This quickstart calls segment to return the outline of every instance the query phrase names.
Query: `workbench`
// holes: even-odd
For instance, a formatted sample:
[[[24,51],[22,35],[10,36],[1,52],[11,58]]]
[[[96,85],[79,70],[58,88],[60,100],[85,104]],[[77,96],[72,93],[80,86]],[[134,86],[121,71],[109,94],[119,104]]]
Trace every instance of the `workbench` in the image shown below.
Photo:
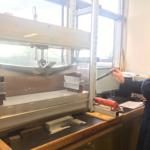
[[[135,150],[138,137],[139,128],[140,126],[140,122],[142,115],[143,111],[143,107],[136,109],[126,113],[116,118],[113,118],[99,114],[99,115],[95,114],[96,117],[93,117],[94,114],[90,115],[86,113],[87,114],[79,114],[75,117],[79,118],[87,122],[86,126],[82,126],[79,128],[74,127],[73,129],[67,129],[55,135],[53,135],[48,138],[43,138],[47,136],[44,132],[41,131],[40,127],[35,128],[35,132],[37,130],[36,134],[31,135],[25,133],[29,133],[28,130],[24,131],[21,133],[21,137],[23,142],[20,143],[20,145],[24,145],[24,149],[20,147],[18,150],[53,150],[59,149],[64,150],[119,150]],[[13,135],[10,139],[15,140],[17,145],[20,142],[17,135]],[[10,145],[11,145],[11,147],[15,146],[14,141],[13,144],[5,142]],[[3,149],[3,145],[0,149],[4,150]],[[99,119],[99,118],[103,118],[104,119]],[[24,139],[29,139],[27,140]]]

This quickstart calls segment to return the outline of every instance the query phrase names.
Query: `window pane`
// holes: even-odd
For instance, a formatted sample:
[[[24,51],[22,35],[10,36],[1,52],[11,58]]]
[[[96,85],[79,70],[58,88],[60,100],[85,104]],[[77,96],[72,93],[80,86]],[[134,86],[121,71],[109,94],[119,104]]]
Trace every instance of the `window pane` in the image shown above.
[[[36,7],[37,15],[37,20],[43,22],[57,25],[61,25],[61,6],[57,4],[52,3],[45,0],[0,0],[0,13],[7,13],[7,14],[23,18],[29,19],[33,19],[33,8]]]
[[[91,32],[91,14],[87,14],[85,15],[79,16],[78,19],[78,29],[89,32]]]
[[[111,11],[115,13],[119,13],[120,15],[120,9],[121,11],[120,7],[121,9],[121,0],[99,0],[99,4],[103,7],[101,8]]]
[[[62,26],[62,6],[45,0],[0,0],[0,13],[6,13],[6,14],[19,17],[33,20],[33,8],[35,8],[36,6],[37,16],[37,21],[58,25]],[[36,59],[35,48],[30,48],[32,47],[18,45],[6,44],[0,43],[0,48],[2,51],[0,55],[0,63],[4,63],[18,65],[33,66],[37,66],[37,64],[38,64]],[[44,59],[45,59],[49,62],[51,61],[56,62],[56,66],[57,65],[61,64],[61,58],[62,50],[60,49],[47,49],[49,50],[45,50],[45,55]],[[38,51],[37,56],[39,60],[41,57],[41,50],[36,50]]]
[[[123,0],[99,0],[99,5],[101,5],[103,9],[105,9],[111,11],[115,13],[119,13],[120,15],[121,8],[120,10],[121,6],[121,1]],[[91,4],[91,0],[81,0],[87,3]]]
[[[87,15],[82,15],[78,17],[78,29],[88,32],[91,32],[91,14],[85,14]],[[88,57],[89,59],[90,55],[90,51],[85,49],[86,50],[81,50],[79,53],[79,57],[82,58],[87,58]]]
[[[84,57],[82,58],[86,57],[90,57],[90,51],[88,50],[81,50],[79,54],[79,57]]]
[[[97,52],[97,57],[98,57],[100,61],[111,61],[113,56],[114,39],[114,20],[104,17],[100,16],[98,22],[98,35]],[[78,28],[82,30],[90,32],[91,28],[90,19],[91,19],[91,15],[89,14],[85,15],[83,15],[78,17]],[[86,51],[81,51],[79,56],[81,57],[85,57],[89,56],[89,53]]]
[[[64,7],[64,21],[63,19],[64,23],[64,27],[67,27],[67,7]]]
[[[24,66],[38,66],[38,62],[41,58],[41,50],[38,49],[37,51],[33,48],[26,46],[19,45],[3,44],[1,42],[0,47],[1,52],[0,55],[0,63],[3,64],[21,65]],[[55,62],[56,65],[61,65],[61,54],[62,50],[60,49],[55,49],[49,48],[48,50],[44,50],[44,58],[48,64],[50,62]]]
[[[114,39],[114,20],[107,18],[103,17],[99,17],[98,30],[98,38],[97,51],[97,55],[99,59],[105,61],[105,60],[109,61],[107,60],[112,60],[113,55]]]
[[[34,66],[36,65],[36,61],[34,61],[34,50],[29,47],[23,46],[14,45],[4,44],[0,44],[0,51],[1,49],[0,58],[0,63],[8,64],[21,65],[30,66],[32,64]]]
[[[49,62],[55,62],[57,66],[58,65],[61,65],[62,64],[61,59],[61,54],[62,50],[60,49],[49,49],[48,52],[48,58]]]
[[[81,0],[90,4],[91,4],[91,1],[93,0]]]

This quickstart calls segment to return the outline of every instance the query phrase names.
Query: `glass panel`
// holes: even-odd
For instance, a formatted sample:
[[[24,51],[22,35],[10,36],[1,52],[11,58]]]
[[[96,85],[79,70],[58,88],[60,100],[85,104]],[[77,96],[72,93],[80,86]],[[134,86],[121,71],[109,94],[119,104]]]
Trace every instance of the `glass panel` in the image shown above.
[[[67,27],[67,7],[64,7],[64,21],[63,19],[64,23],[64,27]]]
[[[45,0],[0,0],[0,13],[4,13],[15,16],[23,18],[30,19],[32,20],[33,18],[34,9],[36,8],[37,16],[37,20],[43,22],[57,25],[61,25],[61,5],[56,4],[51,2],[49,2]]]
[[[81,50],[79,54],[79,57],[90,57],[90,51],[88,50]]]
[[[33,48],[25,46],[18,45],[4,44],[1,43],[0,46],[1,53],[0,54],[0,63],[3,64],[21,65],[24,66],[38,66],[38,61],[40,61],[41,57],[41,50],[37,49],[37,53],[35,49],[36,48]],[[44,50],[44,58],[47,62],[47,63],[51,62],[55,62],[55,65],[60,65],[61,63],[61,49],[55,49],[49,48],[48,50]]]
[[[114,20],[104,17],[100,16],[99,18],[98,29],[98,35],[97,56],[99,61],[112,61],[113,54],[114,40]],[[82,30],[90,32],[91,28],[91,24],[90,22],[91,16],[90,14],[86,14],[78,17],[78,28]],[[85,51],[81,51],[79,56],[82,57],[89,57],[89,54],[87,50],[83,50]]]
[[[63,63],[61,62],[61,54],[63,54],[61,53],[62,51],[61,49],[53,49],[52,48],[48,50],[48,60],[49,60],[49,62],[55,62],[56,63],[56,65],[61,65]],[[64,59],[66,59],[64,58]],[[65,56],[64,56],[65,57]]]
[[[34,19],[33,14],[36,8],[37,17],[37,20],[43,22],[62,26],[62,6],[45,0],[12,0],[14,1],[6,0],[0,0],[0,13],[6,13],[6,14],[32,20]],[[1,51],[2,49],[2,53],[0,55],[0,63],[4,63],[16,65],[35,66],[37,66],[36,54],[35,48],[33,48],[26,46],[15,45],[9,44],[5,44],[1,43],[0,46]],[[62,50],[60,49],[54,49],[50,48],[52,49],[45,50],[45,58],[47,61],[51,61],[56,62],[56,66],[57,65],[61,64],[62,56]],[[41,51],[39,50],[38,49],[37,54],[38,59],[40,59],[41,55]],[[64,12],[65,14],[66,16],[66,8],[65,8]],[[65,19],[64,20],[66,25],[66,17],[65,15]]]
[[[91,14],[87,14],[85,15],[79,16],[78,19],[78,29],[89,32],[91,32]]]
[[[91,1],[93,0],[81,0],[83,1],[91,4]]]
[[[116,13],[120,14],[121,10],[121,0],[99,0],[99,4],[103,7],[102,8],[113,12]]]
[[[98,40],[97,51],[97,55],[101,62],[102,61],[112,61],[113,54],[114,40],[114,20],[104,17],[99,16],[101,17],[99,17],[98,30]]]

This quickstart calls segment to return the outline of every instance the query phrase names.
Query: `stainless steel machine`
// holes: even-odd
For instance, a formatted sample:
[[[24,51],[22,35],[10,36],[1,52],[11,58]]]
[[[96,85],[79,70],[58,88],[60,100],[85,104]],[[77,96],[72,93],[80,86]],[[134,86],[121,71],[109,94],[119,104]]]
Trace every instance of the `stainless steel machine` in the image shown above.
[[[74,114],[81,113],[88,111],[95,111],[95,103],[94,99],[96,95],[96,62],[97,30],[99,9],[98,1],[94,0],[91,7],[86,10],[92,12],[91,23],[91,33],[78,30],[74,27],[75,22],[74,18],[75,6],[75,0],[70,0],[68,6],[68,27],[61,27],[39,22],[35,20],[28,20],[4,14],[0,14],[0,40],[4,43],[18,44],[33,48],[40,50],[40,58],[37,62],[38,66],[25,66],[6,64],[1,64],[1,67],[4,78],[6,74],[6,88],[7,96],[2,105],[0,105],[0,135],[4,136],[7,140],[7,134],[15,132],[20,132],[22,135],[22,130],[28,127],[32,127],[37,124],[40,125],[44,123],[49,132],[53,134],[64,129],[70,128],[71,125],[85,125],[86,121],[73,117]],[[90,60],[87,68],[82,69],[78,63],[70,61],[67,65],[56,66],[54,61],[49,63],[45,60],[44,53],[45,49],[52,48],[50,47],[65,49],[67,54],[68,60],[74,52],[84,49],[88,49],[90,52]],[[98,87],[103,83],[97,83]],[[102,92],[102,89],[97,89]],[[80,74],[80,79],[79,76],[76,74]]]

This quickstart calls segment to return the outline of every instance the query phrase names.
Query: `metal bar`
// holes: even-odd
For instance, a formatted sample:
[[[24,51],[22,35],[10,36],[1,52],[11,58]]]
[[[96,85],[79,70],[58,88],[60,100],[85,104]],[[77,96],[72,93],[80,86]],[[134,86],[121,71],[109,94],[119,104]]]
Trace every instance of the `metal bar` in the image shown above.
[[[85,8],[89,6],[90,6],[90,4],[81,0],[78,0],[77,3],[77,7],[78,9]],[[63,5],[67,6],[67,0],[45,0],[47,1],[58,4],[59,5]]]
[[[113,71],[113,69],[110,69],[109,71],[103,74],[95,80],[97,80],[97,81],[102,79],[106,77],[112,73]]]
[[[71,103],[57,106],[49,107],[37,110],[21,113],[14,115],[2,117],[0,119],[0,124],[1,124],[0,128],[0,132],[5,130],[5,131],[12,128],[17,127],[26,123],[30,123],[28,122],[33,121],[40,119],[48,117],[52,117],[58,115],[60,115],[72,112],[77,112],[75,111],[82,112],[87,111],[87,103],[83,102],[78,102],[80,103]]]
[[[33,45],[37,45],[41,47],[47,47],[52,45],[68,47],[69,48],[90,48],[90,34],[86,32],[82,31],[79,31],[74,29],[70,29],[64,28],[57,26],[39,22],[31,20],[20,18],[14,16],[10,16],[5,14],[0,14],[0,39],[4,41],[15,42],[18,44],[19,43],[25,43],[35,46]],[[9,27],[8,25],[9,23]]]
[[[76,17],[75,13],[76,9],[76,0],[68,0],[67,15],[67,27],[70,28],[76,28]],[[68,64],[72,64],[73,62],[73,58],[74,48],[70,50],[73,50],[71,51],[67,51],[67,62]]]
[[[104,9],[102,7],[99,12],[99,13],[101,16],[110,18],[114,20],[118,20],[122,19],[122,16],[118,14],[112,12]]]
[[[120,68],[123,70],[125,70],[125,64],[126,66],[125,57],[125,51],[127,47],[127,20],[128,12],[129,0],[125,0],[127,1],[122,1],[122,14],[123,18],[122,16],[121,29],[122,27],[121,36],[121,44],[120,59]]]
[[[64,11],[65,11],[64,7],[66,6],[62,5],[61,8],[61,13],[62,11],[61,16],[62,17],[61,20],[62,18],[61,23],[62,27],[66,26],[65,25],[64,15],[65,15]],[[61,63],[64,64],[65,63],[64,58],[64,48],[62,48],[61,53]]]
[[[93,111],[93,100],[95,96],[96,88],[96,59],[97,43],[97,34],[98,18],[98,14],[99,10],[98,12],[99,9],[98,4],[98,0],[93,0],[92,7],[92,17],[91,21],[92,19],[91,26],[91,43],[90,58],[90,87],[89,102],[89,107],[90,111]]]
[[[75,26],[75,18],[76,4],[76,0],[70,0],[68,1],[67,14],[67,27],[72,28],[76,27]]]
[[[66,5],[66,0],[46,0],[46,1],[54,3],[60,5]]]
[[[98,6],[99,8],[99,15],[101,16],[110,18],[114,20],[121,20],[122,19],[122,15],[114,13],[110,11],[106,10],[102,8],[100,7],[102,6]],[[91,6],[81,9],[77,10],[76,13],[78,16],[88,14],[92,12],[92,7]]]
[[[90,13],[91,13],[92,9],[92,7],[90,6],[85,8],[79,9],[76,11],[76,15],[81,16],[79,15],[84,15]]]
[[[35,110],[47,108],[47,107],[60,106],[66,104],[81,103],[85,103],[86,106],[87,104],[88,93],[78,93],[72,92],[65,90],[60,90],[58,91],[57,91],[41,93],[32,94],[19,96],[7,97],[2,106],[0,106],[0,119],[2,115],[3,116],[6,116],[21,113]],[[19,100],[21,99],[22,101]]]
[[[118,25],[117,27],[117,23],[115,20],[114,24],[114,28],[113,41],[113,49],[112,62],[112,67],[115,67],[116,63],[116,53],[118,44],[117,37],[118,32],[117,34]],[[117,45],[116,43],[117,40]]]
[[[61,26],[65,27],[64,26],[64,5],[62,5],[61,8]]]

